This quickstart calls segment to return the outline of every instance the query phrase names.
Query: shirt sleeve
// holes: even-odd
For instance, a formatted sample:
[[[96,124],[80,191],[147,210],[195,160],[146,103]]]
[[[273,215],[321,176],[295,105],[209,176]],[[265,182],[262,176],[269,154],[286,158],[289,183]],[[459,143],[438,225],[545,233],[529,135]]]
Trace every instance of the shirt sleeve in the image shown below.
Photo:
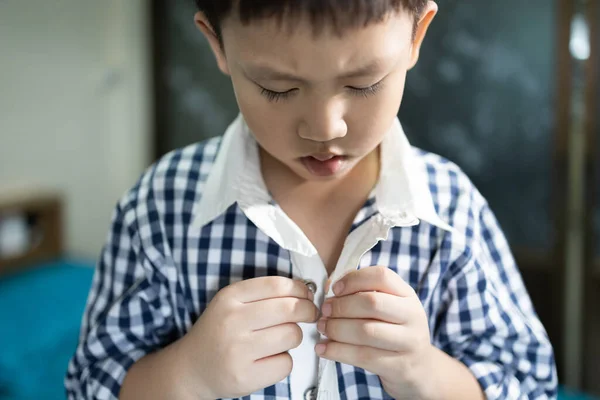
[[[68,399],[117,399],[123,381],[127,371],[138,359],[170,343],[173,329],[172,312],[169,301],[166,280],[145,255],[140,244],[138,224],[136,220],[134,210],[124,205],[116,208],[108,239],[97,266],[82,323],[78,347],[69,365],[65,382]]]
[[[479,381],[488,399],[548,399],[557,397],[557,379],[553,350],[546,333],[534,309],[506,240],[491,210],[485,203],[478,217],[473,217],[472,243],[453,263],[447,290],[448,296],[447,307],[442,315],[440,324],[434,335],[434,341],[437,346],[465,364]]]

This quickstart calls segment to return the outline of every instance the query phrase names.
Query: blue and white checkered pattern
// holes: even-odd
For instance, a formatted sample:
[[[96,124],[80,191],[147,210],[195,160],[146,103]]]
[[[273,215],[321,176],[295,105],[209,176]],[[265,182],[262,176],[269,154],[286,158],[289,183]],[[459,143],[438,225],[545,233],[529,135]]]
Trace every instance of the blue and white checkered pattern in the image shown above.
[[[254,225],[236,203],[201,229],[193,230],[192,223],[222,140],[217,138],[170,153],[150,169],[117,206],[108,239],[97,268],[83,321],[79,346],[69,366],[66,387],[70,399],[116,399],[127,370],[140,358],[182,337],[199,317],[219,290],[239,280],[268,275],[294,276],[290,254]],[[415,156],[425,163],[434,205],[439,216],[454,228],[452,234],[424,221],[417,226],[392,228],[387,240],[381,241],[361,259],[359,268],[383,264],[395,271],[416,290],[428,315],[432,339],[435,345],[467,365],[478,379],[490,399],[555,398],[557,382],[552,349],[545,332],[535,313],[503,234],[486,202],[458,167],[432,154],[413,149]],[[389,399],[377,377],[359,368],[337,363],[340,399]],[[245,399],[290,399],[290,387],[288,378]],[[372,197],[357,215],[354,229],[378,211]]]

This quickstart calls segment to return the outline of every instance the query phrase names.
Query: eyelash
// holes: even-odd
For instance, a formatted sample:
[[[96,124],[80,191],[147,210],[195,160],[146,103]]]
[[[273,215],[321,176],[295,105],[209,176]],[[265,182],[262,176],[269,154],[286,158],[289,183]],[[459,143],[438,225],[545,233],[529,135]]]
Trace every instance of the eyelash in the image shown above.
[[[365,88],[361,88],[349,87],[348,88],[353,94],[359,96],[364,96],[362,97],[367,98],[370,96],[376,95],[381,89],[383,85],[381,80],[373,85]]]
[[[284,92],[278,92],[270,90],[265,88],[261,88],[261,94],[266,97],[268,101],[273,102],[277,102],[280,100],[284,100],[290,97],[291,95],[296,89],[292,89],[288,91]]]
[[[261,95],[265,96],[269,102],[277,102],[281,100],[285,100],[292,96],[297,89],[292,89],[285,92],[278,92],[267,89],[261,87]],[[382,81],[380,81],[371,86],[365,88],[347,87],[353,95],[360,96],[367,98],[376,94],[381,90],[382,86]]]

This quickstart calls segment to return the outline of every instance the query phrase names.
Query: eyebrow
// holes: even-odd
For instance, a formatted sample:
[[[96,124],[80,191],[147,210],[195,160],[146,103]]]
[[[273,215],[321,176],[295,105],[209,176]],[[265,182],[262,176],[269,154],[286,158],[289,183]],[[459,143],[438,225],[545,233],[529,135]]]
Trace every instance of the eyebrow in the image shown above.
[[[306,83],[306,80],[293,74],[282,72],[265,65],[250,65],[243,69],[248,72],[254,79],[262,79],[272,81],[288,81],[302,83]],[[337,77],[338,80],[356,78],[372,75],[381,70],[381,61],[376,60],[349,72],[344,73]]]

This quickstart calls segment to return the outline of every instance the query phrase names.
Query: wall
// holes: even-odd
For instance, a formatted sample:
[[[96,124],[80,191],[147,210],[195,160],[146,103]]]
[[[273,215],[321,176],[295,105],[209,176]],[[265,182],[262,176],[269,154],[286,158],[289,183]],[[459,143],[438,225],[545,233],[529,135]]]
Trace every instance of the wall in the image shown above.
[[[112,210],[117,200],[138,178],[150,159],[149,138],[150,83],[149,60],[148,3],[143,0],[126,0],[94,1],[62,0],[34,3],[15,0],[0,1],[0,191],[18,185],[34,185],[60,189],[64,193],[67,207],[65,219],[67,248],[70,254],[96,258],[105,239]]]

